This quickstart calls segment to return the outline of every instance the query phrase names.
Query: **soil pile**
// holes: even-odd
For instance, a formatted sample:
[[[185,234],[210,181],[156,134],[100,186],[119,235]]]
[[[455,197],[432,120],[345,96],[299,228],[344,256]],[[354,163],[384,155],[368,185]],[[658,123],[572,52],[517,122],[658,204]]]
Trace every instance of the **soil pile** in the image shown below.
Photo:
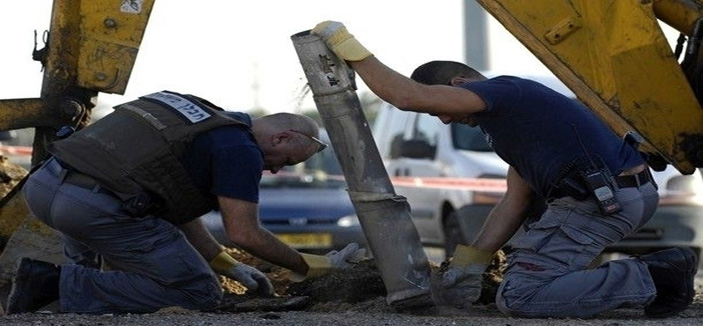
[[[250,293],[238,282],[224,277],[220,278],[226,293],[222,304],[214,311],[225,312],[264,311],[288,311],[299,310],[323,312],[346,311],[369,312],[394,312],[385,300],[386,292],[383,281],[375,263],[372,259],[365,260],[346,270],[338,271],[296,283],[290,281],[290,271],[270,264],[236,249],[231,248],[227,250],[235,259],[252,266],[266,273],[274,286],[276,293],[274,298],[262,298]],[[493,304],[498,286],[502,280],[502,276],[505,266],[505,256],[503,252],[499,252],[494,258],[493,262],[484,275],[482,292],[477,304],[489,306]],[[446,261],[439,266],[432,264],[433,272],[449,267]]]
[[[21,221],[19,218],[9,218],[12,216],[16,216],[22,212],[24,207],[21,206],[20,203],[10,201],[14,194],[18,192],[20,188],[16,187],[27,174],[27,170],[20,166],[9,161],[7,157],[0,155],[0,216],[5,217],[0,219],[0,253],[4,249],[13,231],[17,228]]]
[[[0,154],[0,198],[4,198],[15,186],[27,173],[25,169],[18,165],[9,162],[8,158]]]

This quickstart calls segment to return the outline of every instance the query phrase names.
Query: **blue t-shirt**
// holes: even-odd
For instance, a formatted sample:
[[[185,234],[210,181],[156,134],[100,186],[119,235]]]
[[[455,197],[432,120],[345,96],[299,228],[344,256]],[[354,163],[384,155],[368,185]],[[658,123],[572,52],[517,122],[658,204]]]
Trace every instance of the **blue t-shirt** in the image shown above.
[[[474,117],[486,136],[489,143],[498,155],[509,164],[539,193],[546,196],[556,180],[573,161],[589,162],[579,142],[579,138],[588,154],[594,161],[602,160],[613,175],[619,175],[622,171],[644,163],[643,159],[635,149],[621,139],[604,123],[582,104],[534,81],[508,76],[501,76],[487,80],[467,83],[460,86],[476,93],[486,104],[486,110],[475,114]]]
[[[259,185],[264,165],[263,153],[257,144],[251,132],[240,126],[224,126],[197,135],[181,157],[181,161],[197,186],[205,193],[211,195],[214,201],[217,195],[258,203],[259,197]],[[242,113],[228,112],[229,115],[251,126],[251,118],[246,114]]]

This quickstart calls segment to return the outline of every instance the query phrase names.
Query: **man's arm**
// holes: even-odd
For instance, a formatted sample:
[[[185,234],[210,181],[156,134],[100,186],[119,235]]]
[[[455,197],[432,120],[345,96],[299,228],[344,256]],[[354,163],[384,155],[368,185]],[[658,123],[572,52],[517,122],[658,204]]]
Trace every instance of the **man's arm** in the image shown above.
[[[503,198],[494,208],[489,215],[481,231],[472,245],[473,247],[490,252],[494,252],[501,248],[513,235],[520,226],[526,216],[526,210],[528,209],[533,192],[529,186],[511,166],[508,171],[507,182],[507,191]]]
[[[447,268],[438,272],[438,278],[433,278],[431,286],[433,298],[439,305],[464,305],[476,301],[480,296],[482,289],[483,274],[494,258],[494,253],[500,249],[513,235],[524,219],[526,210],[529,206],[530,198],[532,193],[530,188],[512,167],[508,170],[508,189],[501,201],[490,213],[482,229],[474,243],[469,246],[457,245]]]
[[[444,85],[424,85],[404,76],[385,65],[376,58],[350,34],[342,23],[330,21],[318,23],[311,32],[321,37],[329,48],[341,59],[347,61],[374,93],[384,100],[403,110],[409,110],[437,115],[459,116],[478,112],[485,109],[485,104],[481,98],[471,91],[461,88]]]
[[[255,256],[277,265],[291,270],[301,275],[306,275],[308,270],[308,266],[298,252],[282,242],[269,231],[260,226],[258,215],[258,205],[254,203],[242,200],[226,197],[219,196],[218,199],[220,209],[228,238],[243,249]]]
[[[222,251],[222,247],[216,239],[211,234],[203,224],[201,218],[198,218],[190,222],[179,225],[180,228],[188,240],[205,259],[206,261],[210,262]]]
[[[400,109],[427,113],[435,115],[456,115],[476,113],[485,109],[485,103],[479,96],[467,89],[445,85],[427,85],[419,83],[397,72],[384,64],[373,55],[359,61],[348,62],[371,90],[376,95]]]
[[[240,282],[248,289],[264,296],[270,296],[274,294],[274,289],[269,279],[260,271],[253,267],[239,262],[224,251],[224,249],[214,238],[204,225],[201,219],[197,219],[179,226],[188,240],[204,258],[208,261],[210,266],[216,273],[230,278]]]

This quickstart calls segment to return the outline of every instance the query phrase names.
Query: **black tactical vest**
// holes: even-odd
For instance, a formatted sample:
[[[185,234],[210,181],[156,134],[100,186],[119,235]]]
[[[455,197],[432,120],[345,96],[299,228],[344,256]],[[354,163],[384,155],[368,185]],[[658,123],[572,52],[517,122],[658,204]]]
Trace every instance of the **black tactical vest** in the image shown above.
[[[52,143],[48,148],[51,154],[80,172],[91,176],[126,202],[139,196],[147,195],[158,203],[159,208],[155,215],[177,225],[191,221],[214,208],[213,199],[199,190],[179,160],[185,149],[199,133],[223,126],[236,125],[250,130],[246,124],[228,116],[219,108],[206,101],[193,96],[163,91],[141,97],[137,100],[116,106],[114,112],[67,138]]]

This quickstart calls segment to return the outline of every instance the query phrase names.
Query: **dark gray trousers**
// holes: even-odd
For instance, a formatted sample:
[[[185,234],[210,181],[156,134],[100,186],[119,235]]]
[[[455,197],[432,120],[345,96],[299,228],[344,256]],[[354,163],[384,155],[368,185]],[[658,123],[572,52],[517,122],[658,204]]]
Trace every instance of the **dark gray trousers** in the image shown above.
[[[217,278],[201,255],[191,246],[179,229],[170,223],[152,216],[137,218],[125,214],[121,207],[121,201],[113,196],[63,182],[62,175],[55,173],[45,165],[30,176],[23,189],[30,211],[39,219],[51,227],[61,232],[65,241],[65,252],[70,264],[62,265],[60,284],[60,300],[62,312],[90,313],[127,313],[152,312],[164,307],[177,306],[189,309],[209,309],[218,304],[222,297],[223,291]],[[110,267],[110,271],[101,271],[95,259],[99,254]],[[56,164],[53,159],[46,164]]]
[[[616,242],[640,228],[652,217],[658,202],[658,192],[650,182],[639,187],[623,188],[616,192],[623,209],[620,213],[605,216],[600,213],[595,199],[577,201],[570,197],[563,197],[549,203],[548,208],[539,221],[530,226],[530,230],[515,241],[513,253],[508,256],[508,267],[496,300],[499,309],[508,315],[524,317],[591,317],[602,312],[622,307],[642,306],[651,302],[655,298],[656,290],[646,265],[637,259],[626,259],[611,261],[591,270],[586,268],[607,246]]]

